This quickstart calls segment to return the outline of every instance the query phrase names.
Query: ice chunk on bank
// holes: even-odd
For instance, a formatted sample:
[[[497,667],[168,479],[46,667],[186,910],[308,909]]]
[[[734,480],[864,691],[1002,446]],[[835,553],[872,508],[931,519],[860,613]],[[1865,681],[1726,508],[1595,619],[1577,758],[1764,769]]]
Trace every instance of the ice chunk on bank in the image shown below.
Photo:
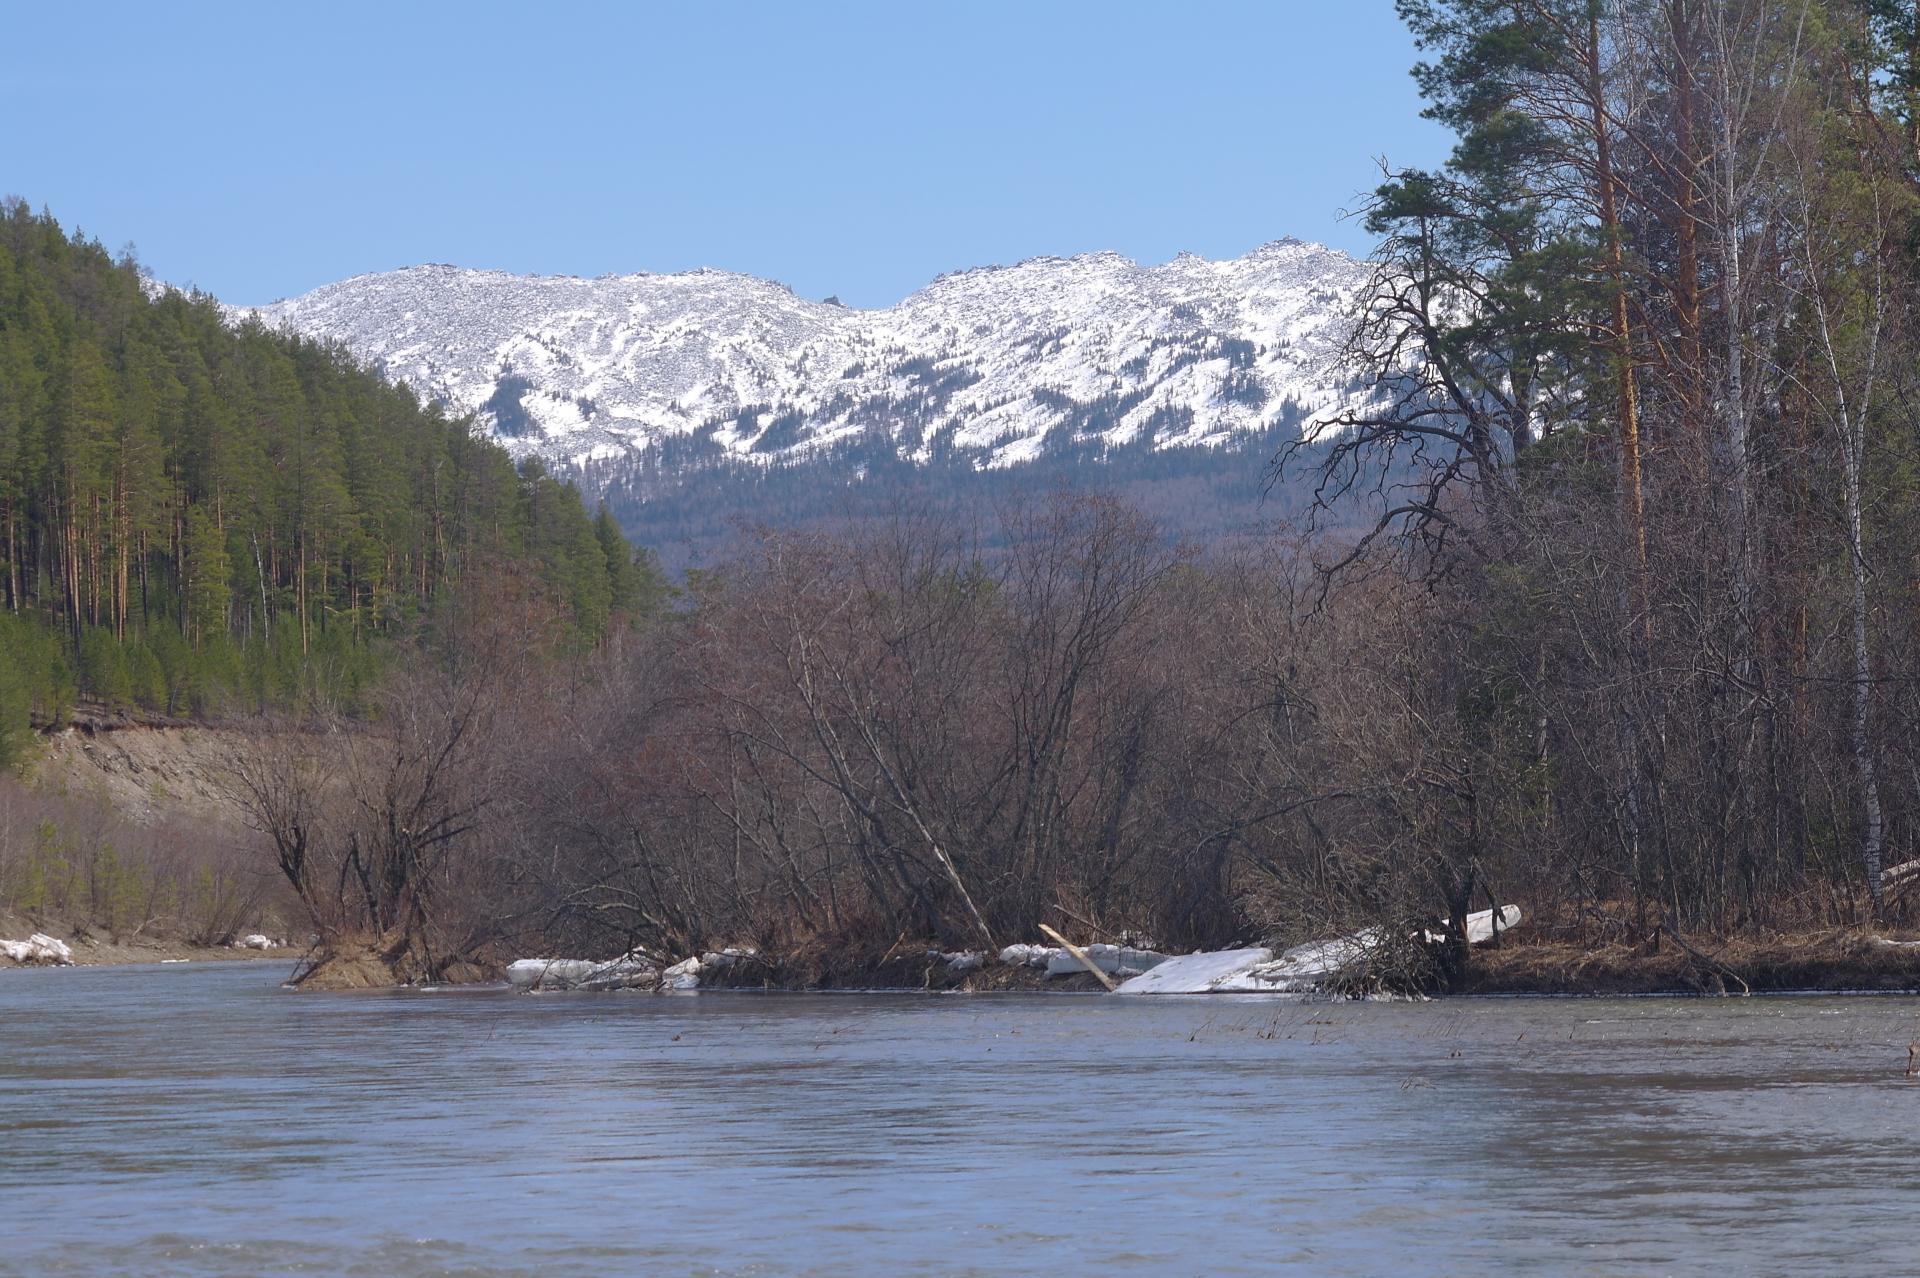
[[[729,947],[718,951],[710,951],[700,955],[699,964],[700,970],[728,968],[743,960],[750,960],[759,958],[759,950],[749,947]]]
[[[1003,949],[999,957],[1001,963],[1012,966],[1046,967],[1053,956],[1065,952],[1054,946],[1031,944],[1014,944]]]
[[[65,942],[44,934],[35,933],[23,941],[0,940],[0,954],[16,963],[46,965],[72,965],[73,961],[71,947]]]
[[[1300,944],[1275,955],[1271,948],[1255,947],[1219,952],[1208,952],[1172,958],[1152,970],[1121,985],[1116,994],[1306,993],[1364,961],[1383,936],[1372,930],[1348,936]]]
[[[699,957],[690,957],[665,969],[661,974],[660,989],[668,991],[685,991],[698,989],[703,962]]]
[[[1101,943],[1080,947],[1086,957],[1107,974],[1122,977],[1132,977],[1163,964],[1169,956],[1152,951]],[[1046,962],[1047,975],[1051,977],[1082,972],[1087,969],[1075,956],[1063,949],[1051,952]]]
[[[1481,944],[1493,939],[1496,932],[1496,910],[1487,910],[1468,914],[1466,921],[1467,938],[1468,944]],[[1509,931],[1522,921],[1522,912],[1517,905],[1501,906],[1498,912],[1497,931],[1502,932]]]
[[[660,984],[661,974],[657,963],[642,951],[634,951],[611,961],[574,959],[521,959],[510,963],[506,973],[509,984],[515,988],[528,991],[650,989]]]
[[[275,948],[275,942],[266,935],[257,933],[243,936],[232,943],[232,948],[264,950]]]
[[[568,989],[600,964],[590,960],[546,959],[521,959],[509,963],[506,974],[509,984],[520,989]]]

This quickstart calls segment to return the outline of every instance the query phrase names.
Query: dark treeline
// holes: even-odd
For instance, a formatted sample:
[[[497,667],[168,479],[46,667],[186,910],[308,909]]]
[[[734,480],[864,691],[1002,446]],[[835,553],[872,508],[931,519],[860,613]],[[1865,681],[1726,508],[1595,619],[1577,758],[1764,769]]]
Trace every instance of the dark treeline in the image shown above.
[[[15,747],[29,711],[54,719],[76,695],[176,714],[291,704],[312,691],[352,702],[364,692],[379,642],[411,625],[472,564],[514,561],[566,598],[576,637],[597,640],[613,615],[644,610],[656,586],[608,516],[592,519],[573,490],[535,466],[520,467],[469,427],[360,367],[339,349],[228,320],[213,299],[151,288],[129,256],[120,260],[14,199],[0,207],[0,734]]]
[[[599,491],[625,531],[670,570],[713,567],[728,554],[740,524],[828,530],[864,519],[885,519],[902,491],[960,521],[1010,501],[1031,500],[1059,487],[1083,485],[1088,475],[1097,473],[1100,490],[1117,496],[1158,522],[1167,535],[1205,544],[1302,519],[1311,501],[1311,486],[1267,484],[1264,469],[1276,450],[1299,437],[1301,421],[1291,418],[1213,446],[1154,448],[1149,441],[1114,445],[1084,439],[1051,446],[1038,457],[1013,467],[980,470],[971,456],[903,459],[891,438],[869,438],[781,462],[743,461],[694,453],[679,442],[605,473],[589,467],[583,481],[590,491]]]
[[[1456,861],[1455,892],[1545,869],[1591,923],[1618,936],[1851,921],[1889,910],[1920,856],[1920,753],[1916,753],[1920,418],[1915,412],[1920,335],[1911,320],[1920,249],[1920,14],[1909,0],[1402,0],[1428,59],[1416,72],[1431,109],[1461,140],[1443,170],[1389,172],[1367,214],[1382,242],[1352,357],[1394,392],[1344,418],[1330,474],[1362,484],[1384,456],[1421,465],[1421,481],[1389,492],[1390,514],[1348,567],[1377,569],[1390,549],[1432,602],[1419,642],[1436,713],[1423,725],[1427,802]]]

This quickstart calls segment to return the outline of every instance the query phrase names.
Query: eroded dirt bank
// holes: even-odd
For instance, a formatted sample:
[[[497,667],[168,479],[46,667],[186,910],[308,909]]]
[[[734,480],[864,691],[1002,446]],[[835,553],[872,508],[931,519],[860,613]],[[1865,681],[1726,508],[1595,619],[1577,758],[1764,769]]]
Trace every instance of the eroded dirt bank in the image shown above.
[[[144,720],[102,712],[76,711],[67,726],[43,732],[39,754],[29,772],[34,787],[102,799],[123,819],[147,826],[175,814],[230,822],[237,818],[219,780],[234,750],[245,743],[238,730],[169,720]]]
[[[41,934],[65,944],[75,965],[91,966],[181,961],[296,960],[308,941],[270,859],[260,856],[222,781],[247,737],[237,728],[140,717],[82,705],[59,727],[46,727],[23,774],[0,777],[0,939],[22,940]],[[259,934],[278,942],[273,948],[231,944]],[[0,968],[19,966],[0,951]]]

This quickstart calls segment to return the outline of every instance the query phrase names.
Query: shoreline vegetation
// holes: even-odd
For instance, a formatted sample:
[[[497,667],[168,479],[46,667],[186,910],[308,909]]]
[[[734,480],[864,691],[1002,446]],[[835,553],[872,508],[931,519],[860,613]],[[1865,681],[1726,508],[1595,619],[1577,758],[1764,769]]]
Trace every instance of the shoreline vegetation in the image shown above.
[[[1498,945],[1480,950],[1464,981],[1449,990],[1411,991],[1434,997],[1517,996],[1586,997],[1638,996],[1717,997],[1770,994],[1875,994],[1920,992],[1920,940],[1843,929],[1722,940],[1691,948],[1650,940],[1637,945],[1591,937],[1584,941],[1548,937],[1524,923]],[[893,954],[800,952],[743,959],[727,969],[702,971],[699,989],[711,991],[992,993],[1015,992],[1103,993],[1103,986],[1087,972],[1049,976],[1042,968],[996,962],[960,971],[927,947]],[[115,941],[84,926],[38,923],[30,925],[70,943],[74,966],[122,966],[172,962],[276,962],[287,965],[290,980],[307,964],[297,945],[264,950],[197,944],[178,937],[138,937]],[[351,958],[333,961],[332,974],[302,987],[327,993],[396,987],[383,964]],[[504,962],[475,963],[445,983],[498,984],[506,982]],[[0,935],[27,934],[29,924],[0,916]],[[1358,990],[1307,995],[1325,1001],[1358,996]],[[1242,994],[1166,996],[1229,1002]],[[0,961],[0,972],[34,966]]]
[[[914,519],[840,536],[761,537],[677,615],[556,663],[558,614],[540,601],[501,591],[482,606],[449,606],[376,688],[367,718],[327,709],[195,724],[85,707],[40,738],[33,781],[0,780],[0,903],[30,917],[89,918],[110,939],[162,929],[199,941],[254,929],[320,938],[301,988],[344,989],[498,979],[507,961],[533,954],[700,954],[731,944],[768,956],[708,983],[790,989],[1066,989],[1022,970],[950,971],[924,958],[1061,929],[1073,940],[1158,938],[1167,953],[1303,941],[1394,924],[1399,936],[1447,928],[1446,898],[1465,916],[1494,876],[1528,918],[1495,949],[1390,946],[1356,989],[1393,993],[1739,993],[1747,990],[1920,988],[1920,947],[1905,947],[1898,906],[1876,924],[1845,863],[1809,866],[1796,900],[1742,896],[1748,919],[1686,916],[1653,896],[1601,897],[1530,842],[1463,850],[1447,820],[1476,812],[1418,796],[1446,773],[1407,773],[1415,624],[1389,592],[1314,600],[1309,573],[1275,577],[1269,542],[1237,558],[1167,548],[1133,512],[1102,498],[1066,494],[1011,517],[1024,535],[990,556],[972,533]],[[1420,714],[1461,712],[1423,698]]]
[[[77,967],[170,962],[269,961],[283,963],[302,989],[339,991],[390,987],[424,978],[404,971],[408,945],[391,936],[385,949],[339,936],[331,946],[281,945],[266,950],[235,947],[240,936],[263,929],[282,936],[297,931],[300,908],[243,826],[229,775],[236,753],[259,749],[265,724],[189,722],[82,706],[62,729],[44,729],[32,782],[0,781],[0,843],[38,821],[39,832],[26,841],[57,850],[69,876],[124,894],[113,875],[147,876],[140,908],[111,903],[94,914],[93,896],[75,891],[67,913],[0,909],[0,938],[46,933],[70,944]],[[1383,980],[1350,982],[1312,997],[1335,998],[1378,992],[1440,996],[1737,996],[1749,993],[1920,992],[1920,935],[1908,928],[1822,925],[1719,936],[1673,934],[1657,921],[1634,927],[1617,911],[1553,906],[1472,951],[1472,961],[1447,985],[1437,964],[1389,972]],[[707,990],[1100,993],[1104,987],[1085,971],[1057,974],[990,956],[978,966],[955,967],[935,942],[901,937],[888,946],[856,939],[741,948],[747,956],[701,973],[699,986]],[[434,983],[500,983],[518,950],[503,937],[426,977]],[[191,827],[199,852],[172,869],[180,880],[170,886],[151,877],[167,871],[151,845],[176,838]],[[1087,944],[1137,938],[1090,929],[1083,921],[1056,914],[1070,939]],[[73,857],[74,831],[108,852],[108,865]],[[179,891],[191,870],[204,891],[197,908],[214,912],[193,923],[194,903]],[[220,865],[228,886],[214,890]],[[0,959],[0,971],[25,966]],[[10,862],[0,855],[0,881]]]

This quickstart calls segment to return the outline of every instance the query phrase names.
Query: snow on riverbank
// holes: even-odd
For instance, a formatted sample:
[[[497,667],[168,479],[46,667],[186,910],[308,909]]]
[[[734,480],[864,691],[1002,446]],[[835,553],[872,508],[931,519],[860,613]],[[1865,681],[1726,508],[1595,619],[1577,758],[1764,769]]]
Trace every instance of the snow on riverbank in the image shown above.
[[[1109,944],[1095,944],[1081,947],[1082,953],[1098,968],[1109,975],[1124,979],[1140,975],[1167,961],[1169,956],[1155,951]],[[1045,964],[1048,977],[1076,974],[1086,970],[1085,965],[1071,953],[1061,949],[1050,953]]]
[[[1125,994],[1198,993],[1213,992],[1221,988],[1222,982],[1238,978],[1274,958],[1273,951],[1263,946],[1224,951],[1205,952],[1173,957],[1149,971],[1125,981],[1115,993]]]
[[[69,966],[74,964],[73,952],[66,942],[41,933],[34,933],[24,941],[0,940],[0,954],[17,964]]]
[[[1079,948],[1078,954],[1060,946],[1015,943],[997,952],[927,950],[900,955],[897,960],[945,966],[949,981],[997,966],[1001,974],[987,976],[987,989],[1027,981],[1082,975],[1091,967],[1122,982],[1116,992],[1129,995],[1234,992],[1306,993],[1329,987],[1337,979],[1362,970],[1390,937],[1382,930],[1370,929],[1348,935],[1306,943],[1278,952],[1262,946],[1173,957],[1142,946],[1095,943]],[[781,968],[750,948],[727,948],[670,963],[638,950],[610,961],[550,958],[516,960],[507,969],[508,983],[522,991],[606,990],[693,991],[740,963],[759,964],[753,974],[780,984]],[[1467,940],[1478,944],[1520,923],[1520,909],[1509,906],[1468,916]],[[738,984],[736,973],[718,984]],[[970,978],[958,988],[975,988]],[[1430,931],[1424,939],[1440,939]]]
[[[701,972],[722,970],[759,955],[750,948],[727,948],[665,965],[659,959],[638,949],[612,960],[537,958],[515,960],[507,966],[507,980],[513,988],[528,992],[640,990],[683,991],[699,988]]]
[[[1264,947],[1201,953],[1173,958],[1122,984],[1115,993],[1126,995],[1230,993],[1308,993],[1345,974],[1359,969],[1388,938],[1382,930],[1368,929],[1354,934],[1296,945],[1278,954]],[[1480,944],[1519,924],[1522,914],[1516,905],[1470,914],[1465,922],[1468,943]],[[1436,942],[1441,936],[1429,931],[1425,939]]]
[[[656,989],[662,984],[662,971],[657,961],[642,951],[636,950],[611,961],[549,958],[517,960],[508,965],[506,975],[510,986],[525,991]]]

